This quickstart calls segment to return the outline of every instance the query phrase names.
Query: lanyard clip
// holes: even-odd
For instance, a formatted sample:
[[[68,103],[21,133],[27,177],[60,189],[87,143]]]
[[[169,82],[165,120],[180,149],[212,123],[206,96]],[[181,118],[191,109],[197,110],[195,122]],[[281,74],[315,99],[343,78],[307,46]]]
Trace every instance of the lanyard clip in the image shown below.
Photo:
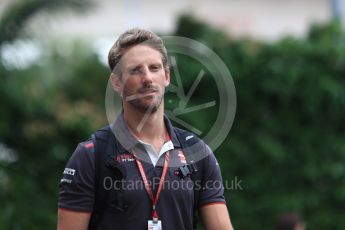
[[[198,171],[198,170],[195,164],[193,163],[194,164],[186,165],[179,167],[178,171],[178,175],[179,174],[181,178],[184,178],[191,175],[193,173]]]
[[[158,223],[158,213],[157,213],[155,205],[153,205],[153,214],[152,212],[153,218],[153,223]]]

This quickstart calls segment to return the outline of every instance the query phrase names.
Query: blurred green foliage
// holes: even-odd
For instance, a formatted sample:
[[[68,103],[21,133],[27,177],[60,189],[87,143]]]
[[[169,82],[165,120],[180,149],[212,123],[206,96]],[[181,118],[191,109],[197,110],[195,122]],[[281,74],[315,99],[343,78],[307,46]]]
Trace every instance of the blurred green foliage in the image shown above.
[[[228,205],[234,225],[239,229],[273,229],[277,215],[286,212],[297,212],[305,217],[308,229],[342,229],[345,224],[343,217],[345,197],[345,141],[345,125],[343,121],[345,114],[345,36],[340,25],[336,22],[321,26],[313,26],[305,39],[286,38],[274,44],[265,44],[247,40],[231,40],[221,33],[185,15],[180,20],[177,34],[204,42],[218,54],[231,70],[237,90],[237,112],[233,127],[226,141],[216,152],[225,180],[242,180],[241,189],[231,189],[227,191]]]
[[[15,163],[0,162],[1,171],[5,176],[1,182],[0,197],[1,201],[0,218],[0,225],[6,229],[42,229],[53,228],[56,217],[56,200],[58,188],[58,182],[67,159],[75,147],[78,140],[88,138],[93,130],[105,125],[105,113],[103,104],[104,98],[103,92],[107,82],[108,71],[99,63],[96,55],[91,53],[85,54],[85,47],[75,48],[68,57],[54,51],[37,65],[32,66],[28,69],[7,71],[2,67],[0,71],[1,85],[0,101],[1,105],[0,134],[1,142],[6,144],[7,148],[13,149],[18,159]]]
[[[227,139],[216,152],[225,180],[230,184],[232,179],[242,180],[240,189],[225,190],[229,209],[235,229],[272,229],[277,215],[283,212],[290,211],[301,213],[305,218],[309,229],[340,229],[344,226],[345,178],[344,106],[345,102],[344,78],[345,74],[345,35],[337,23],[321,26],[313,26],[305,39],[286,38],[274,44],[265,44],[247,39],[233,40],[223,33],[195,20],[188,16],[181,16],[175,34],[200,41],[216,52],[230,69],[237,89],[237,113],[233,127]],[[1,106],[0,121],[0,229],[54,229],[56,224],[58,184],[65,163],[78,142],[89,137],[92,132],[107,123],[104,108],[104,98],[109,72],[88,45],[81,42],[45,47],[45,52],[38,62],[24,69],[8,68],[2,60],[0,64],[0,102]],[[192,113],[186,119],[194,120],[200,128],[204,125],[207,129],[213,117],[206,113],[195,119]],[[197,98],[218,95],[216,89],[202,83],[202,92],[193,96]],[[194,77],[200,71],[192,68],[196,64],[185,59],[186,73],[190,72]],[[194,81],[188,74],[183,74],[185,81]],[[1,28],[0,37],[8,42],[14,39],[6,39]]]
[[[23,0],[25,1],[16,0],[11,3],[9,8],[1,15],[0,22],[0,45],[5,42],[11,41],[17,38],[21,35],[23,35],[23,29],[31,18],[37,14],[43,11],[53,11],[60,10],[66,8],[78,9],[78,11],[84,10],[92,5],[90,0],[67,0],[63,1],[57,0]]]

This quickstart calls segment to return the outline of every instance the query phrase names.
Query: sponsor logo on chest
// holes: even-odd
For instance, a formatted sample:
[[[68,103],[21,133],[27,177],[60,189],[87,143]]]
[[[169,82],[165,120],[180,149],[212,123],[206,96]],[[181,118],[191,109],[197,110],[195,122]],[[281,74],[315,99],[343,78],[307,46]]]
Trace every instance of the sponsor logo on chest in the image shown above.
[[[125,154],[118,155],[116,158],[116,159],[119,163],[130,162],[134,161],[135,159],[134,155],[129,153],[125,153]]]
[[[180,160],[181,163],[186,164],[187,163],[185,157],[184,153],[180,150],[178,152],[178,156]]]

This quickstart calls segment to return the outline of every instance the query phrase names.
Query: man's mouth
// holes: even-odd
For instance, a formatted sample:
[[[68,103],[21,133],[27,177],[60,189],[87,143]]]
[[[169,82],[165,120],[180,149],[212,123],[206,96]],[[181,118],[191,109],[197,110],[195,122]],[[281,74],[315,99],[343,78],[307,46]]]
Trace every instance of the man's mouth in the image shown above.
[[[129,101],[142,98],[151,96],[152,95],[160,91],[156,88],[141,88],[143,89],[139,89],[136,94],[131,95],[126,97],[126,101]]]
[[[140,94],[150,94],[158,92],[158,90],[154,88],[151,88],[147,89],[142,89],[138,91]]]

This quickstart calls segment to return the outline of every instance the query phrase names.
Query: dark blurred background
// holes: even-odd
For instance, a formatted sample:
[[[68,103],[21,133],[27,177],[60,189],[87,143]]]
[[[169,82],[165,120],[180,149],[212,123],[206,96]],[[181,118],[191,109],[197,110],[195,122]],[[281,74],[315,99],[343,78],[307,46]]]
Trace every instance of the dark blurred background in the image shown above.
[[[125,30],[135,26],[151,29],[160,34],[188,37],[206,45],[220,57],[230,70],[236,87],[237,97],[237,110],[232,129],[223,143],[215,152],[221,167],[224,179],[229,182],[226,197],[233,224],[236,229],[274,229],[277,216],[288,211],[302,215],[309,229],[344,229],[345,197],[345,65],[344,0],[275,1],[271,0],[219,1],[179,1],[168,3],[153,1],[133,1],[51,0],[2,0],[0,6],[0,229],[55,229],[56,223],[58,184],[65,164],[78,142],[89,137],[92,132],[108,123],[105,112],[104,99],[109,73],[106,63],[107,52],[119,34]],[[206,113],[190,114],[185,119],[194,120],[201,130],[214,121]],[[184,81],[193,83],[195,75],[186,74],[200,71],[186,59],[181,69]],[[204,83],[200,85],[203,97],[217,95],[217,89]],[[233,180],[241,181],[241,188],[230,187]]]

